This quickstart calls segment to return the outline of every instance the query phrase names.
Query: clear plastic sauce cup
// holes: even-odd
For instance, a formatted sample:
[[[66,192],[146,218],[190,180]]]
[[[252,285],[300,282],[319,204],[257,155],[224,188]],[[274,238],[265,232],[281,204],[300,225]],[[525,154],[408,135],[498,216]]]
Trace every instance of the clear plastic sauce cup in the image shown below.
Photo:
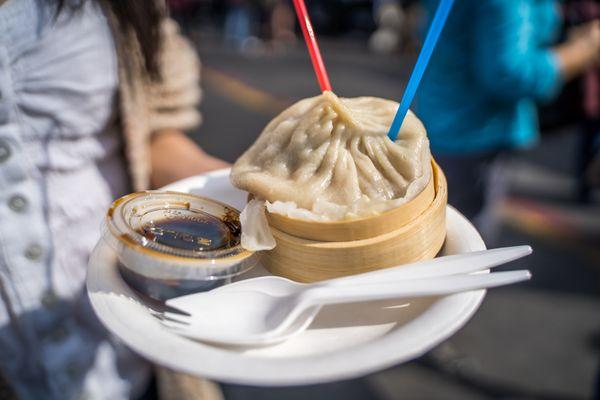
[[[238,210],[221,202],[186,193],[149,191],[130,194],[115,201],[108,211],[103,226],[103,238],[117,253],[119,260],[119,270],[124,280],[137,291],[157,300],[163,300],[191,293],[210,290],[228,283],[235,277],[257,265],[259,254],[241,248],[241,229]]]

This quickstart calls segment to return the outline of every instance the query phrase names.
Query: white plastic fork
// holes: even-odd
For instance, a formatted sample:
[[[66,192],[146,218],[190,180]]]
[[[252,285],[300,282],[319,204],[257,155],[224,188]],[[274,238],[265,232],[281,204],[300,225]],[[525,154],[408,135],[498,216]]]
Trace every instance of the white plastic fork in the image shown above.
[[[165,313],[164,325],[180,334],[194,339],[225,344],[244,345],[261,345],[280,342],[303,331],[310,323],[318,312],[321,305],[345,302],[407,298],[422,296],[442,295],[509,284],[529,279],[530,275],[528,271],[516,271],[488,274],[466,275],[462,272],[457,275],[398,280],[394,282],[380,282],[386,276],[385,271],[377,271],[379,283],[363,283],[359,280],[350,285],[350,278],[345,278],[346,284],[340,284],[340,280],[311,285],[305,285],[289,294],[276,294],[253,290],[245,290],[239,286],[236,290],[216,290],[209,292],[186,296],[168,301],[167,305],[189,312],[190,316],[171,313]],[[479,268],[469,267],[468,273],[491,266],[489,261],[484,263],[478,255],[469,257],[477,262]],[[468,254],[449,259],[452,264],[463,261]],[[492,254],[494,260],[491,264],[498,263],[498,251]],[[181,303],[187,300],[185,309],[180,307]],[[413,267],[413,276],[417,275],[417,267]],[[439,261],[433,265],[443,265],[445,261]],[[374,279],[375,273],[370,273],[368,276]],[[420,263],[422,269],[428,263]],[[502,252],[504,260],[507,252]],[[518,258],[512,253],[512,259]],[[461,271],[467,271],[463,266]]]
[[[329,286],[309,285],[304,291],[288,296],[275,296],[255,291],[241,291],[213,293],[209,292],[202,295],[204,299],[190,316],[171,313],[166,313],[167,318],[161,321],[163,325],[183,336],[208,342],[235,345],[261,345],[281,342],[303,331],[318,312],[318,306],[342,303],[377,300],[412,298],[426,296],[446,295],[465,291],[495,287],[518,282],[529,279],[531,274],[526,270],[485,274],[461,275],[398,281],[385,283],[333,287]]]

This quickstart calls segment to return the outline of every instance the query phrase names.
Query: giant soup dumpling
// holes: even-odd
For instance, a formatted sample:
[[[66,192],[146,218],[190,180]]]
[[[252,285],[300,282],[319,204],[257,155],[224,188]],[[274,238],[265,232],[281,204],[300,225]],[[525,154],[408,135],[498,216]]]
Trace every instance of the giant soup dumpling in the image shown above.
[[[231,173],[231,180],[234,186],[249,192],[257,199],[264,200],[269,211],[297,218],[325,221],[337,221],[374,215],[398,206],[412,199],[426,187],[431,175],[429,144],[424,126],[411,111],[406,116],[397,140],[393,142],[386,136],[399,103],[374,97],[340,98],[329,91],[319,96],[302,100],[294,104],[270,122],[253,145],[236,161]]]

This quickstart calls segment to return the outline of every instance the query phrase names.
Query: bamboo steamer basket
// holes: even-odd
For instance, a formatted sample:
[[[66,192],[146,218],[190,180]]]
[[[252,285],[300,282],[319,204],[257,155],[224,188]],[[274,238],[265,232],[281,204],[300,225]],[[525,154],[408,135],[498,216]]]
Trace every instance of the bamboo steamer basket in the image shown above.
[[[374,217],[338,222],[322,222],[298,220],[279,215],[267,213],[268,220],[277,245],[263,255],[263,264],[273,274],[301,282],[312,282],[371,271],[384,268],[434,258],[444,243],[446,233],[445,218],[447,199],[447,185],[445,177],[439,166],[432,160],[432,178],[428,185],[417,197],[403,205]]]

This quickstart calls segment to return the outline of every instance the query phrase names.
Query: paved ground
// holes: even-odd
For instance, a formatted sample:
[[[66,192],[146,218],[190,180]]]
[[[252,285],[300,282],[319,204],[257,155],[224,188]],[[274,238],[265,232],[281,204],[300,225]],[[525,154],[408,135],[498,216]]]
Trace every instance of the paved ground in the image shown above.
[[[580,206],[571,201],[574,137],[569,132],[549,137],[538,149],[523,155],[511,165],[513,196],[502,210],[503,224],[500,245],[531,244],[536,252],[519,266],[532,269],[535,279],[528,284],[491,291],[477,315],[455,336],[419,360],[352,381],[298,388],[267,389],[225,385],[224,391],[228,400],[282,399],[362,399],[479,399],[496,398],[529,399],[583,399],[591,397],[600,358],[600,205]],[[203,85],[206,94],[202,107],[204,126],[192,135],[209,151],[232,162],[252,142],[267,122],[289,103],[300,98],[317,94],[318,90],[303,48],[290,48],[286,54],[248,58],[200,40],[199,49],[204,64]],[[396,99],[400,97],[410,62],[397,57],[372,57],[362,45],[326,43],[322,45],[335,91],[344,96],[371,95]]]

